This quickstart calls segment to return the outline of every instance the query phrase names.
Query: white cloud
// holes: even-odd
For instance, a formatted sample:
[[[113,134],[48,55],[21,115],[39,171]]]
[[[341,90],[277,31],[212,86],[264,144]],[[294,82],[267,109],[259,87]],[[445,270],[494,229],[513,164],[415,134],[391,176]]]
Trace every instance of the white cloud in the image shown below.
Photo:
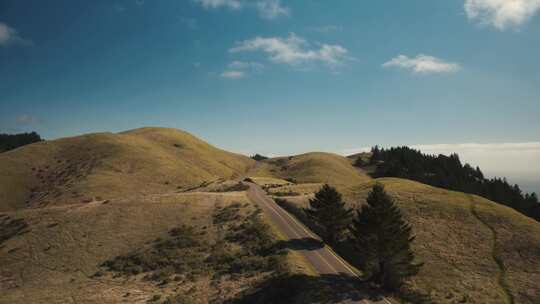
[[[261,51],[268,55],[269,60],[275,63],[279,63],[292,65],[296,65],[307,62],[318,61],[334,67],[342,64],[347,60],[352,58],[348,54],[348,50],[339,45],[321,44],[318,49],[309,48],[312,46],[306,40],[292,33],[288,37],[284,38],[278,37],[258,37],[248,40],[237,42],[237,45],[229,50],[232,53],[251,51]]]
[[[229,70],[225,71],[220,75],[222,78],[233,79],[237,79],[244,78],[245,76],[245,72],[237,70]]]
[[[22,45],[27,46],[33,45],[33,42],[31,40],[25,39],[20,36],[17,31],[6,24],[1,22],[0,23],[0,46],[18,45]]]
[[[239,9],[242,7],[242,3],[238,0],[196,0],[194,1],[200,4],[205,8],[210,9],[214,9],[224,7],[231,9]]]
[[[282,6],[280,0],[264,0],[256,2],[256,6],[258,11],[261,17],[267,19],[274,19],[283,16],[289,16],[290,12],[289,8]]]
[[[485,24],[493,26],[499,30],[504,30],[508,28],[517,28],[533,17],[537,13],[540,8],[540,0],[466,0],[464,5],[466,13],[469,19],[478,21],[482,24]]]
[[[381,65],[386,68],[392,67],[396,67],[410,70],[415,73],[422,74],[443,73],[458,72],[461,68],[460,64],[445,61],[441,59],[435,57],[422,54],[418,54],[415,58],[410,58],[404,55],[400,55]]]
[[[263,19],[275,19],[279,17],[286,16],[290,16],[290,9],[287,7],[282,5],[280,0],[212,0],[193,0],[197,3],[201,5],[207,9],[213,9],[226,8],[234,10],[239,10],[244,8],[248,8],[255,9]]]

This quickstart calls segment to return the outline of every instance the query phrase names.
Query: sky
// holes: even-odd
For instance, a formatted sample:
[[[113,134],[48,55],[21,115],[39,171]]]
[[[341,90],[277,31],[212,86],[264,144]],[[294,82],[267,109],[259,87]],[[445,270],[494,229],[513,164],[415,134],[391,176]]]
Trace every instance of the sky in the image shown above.
[[[315,0],[134,0],[80,1],[0,0],[0,134],[34,130],[49,139],[95,132],[115,132],[146,126],[181,128],[225,149],[246,154],[288,155],[311,151],[326,151],[344,154],[377,144],[383,146],[410,145],[435,153],[459,152],[463,159],[495,175],[505,175],[540,190],[540,30],[540,0],[419,0],[337,1]],[[510,148],[514,157],[503,157]]]

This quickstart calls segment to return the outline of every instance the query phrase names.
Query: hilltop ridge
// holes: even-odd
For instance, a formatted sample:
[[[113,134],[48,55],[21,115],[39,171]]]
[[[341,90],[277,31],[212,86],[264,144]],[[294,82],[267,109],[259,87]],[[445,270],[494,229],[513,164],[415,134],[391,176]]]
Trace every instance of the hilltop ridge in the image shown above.
[[[144,280],[144,273],[127,280],[117,279],[111,274],[105,278],[92,276],[103,270],[101,266],[105,261],[138,253],[166,235],[174,227],[190,225],[202,241],[215,240],[225,228],[217,224],[223,215],[236,225],[235,214],[224,214],[232,206],[242,212],[256,212],[256,207],[237,180],[246,176],[260,184],[270,196],[281,200],[298,219],[302,220],[301,211],[325,182],[336,187],[342,194],[349,207],[357,208],[363,204],[372,186],[377,182],[384,185],[413,227],[416,240],[413,244],[414,253],[425,263],[420,273],[409,282],[412,289],[429,295],[435,303],[452,304],[456,303],[533,304],[540,302],[540,287],[536,283],[540,278],[540,224],[510,208],[475,195],[435,187],[403,178],[372,178],[368,173],[374,169],[369,166],[360,168],[353,166],[358,156],[348,158],[330,153],[315,152],[267,159],[258,161],[219,149],[182,130],[147,127],[116,133],[96,133],[35,143],[0,154],[0,167],[4,170],[0,180],[0,264],[0,292],[8,295],[9,303],[28,303],[21,294],[30,294],[29,300],[36,303],[48,303],[74,297],[82,303],[116,303],[127,297],[135,303],[144,303],[154,295],[164,293],[163,288]],[[229,286],[231,293],[220,294],[228,279],[212,281],[215,286],[209,287],[203,274],[197,286],[198,293],[221,304],[224,296],[229,298],[250,287],[249,278],[244,278],[235,286]],[[165,291],[170,292],[179,287],[189,294],[189,277],[169,284]],[[303,260],[288,256],[293,266],[311,275]],[[264,273],[254,271],[259,280],[264,280]],[[189,266],[188,271],[199,271],[197,266]],[[105,287],[111,290],[95,293]]]
[[[146,127],[118,133],[96,133],[36,143],[0,154],[0,166],[3,170],[0,180],[0,211],[14,210],[27,207],[37,207],[50,204],[74,203],[91,200],[170,191],[180,191],[205,183],[221,179],[227,179],[244,173],[255,162],[247,157],[218,149],[186,132],[174,129],[150,127]]]
[[[266,177],[292,180],[298,183],[329,183],[340,186],[347,186],[360,183],[365,182],[371,179],[363,170],[353,167],[348,159],[340,155],[331,153],[321,152],[311,152],[292,156],[278,157],[265,160],[259,163],[259,168],[250,174],[257,177]]]

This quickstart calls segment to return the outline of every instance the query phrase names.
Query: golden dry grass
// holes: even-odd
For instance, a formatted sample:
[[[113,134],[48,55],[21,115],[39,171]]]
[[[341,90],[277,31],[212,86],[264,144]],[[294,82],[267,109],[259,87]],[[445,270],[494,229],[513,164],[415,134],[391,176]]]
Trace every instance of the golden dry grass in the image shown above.
[[[266,187],[270,186],[287,185],[291,184],[291,183],[285,180],[279,178],[269,177],[254,177],[250,176],[250,179],[255,183],[261,186]]]
[[[352,208],[362,204],[374,183],[381,182],[395,199],[418,235],[413,247],[417,255],[425,264],[420,273],[409,283],[417,290],[429,293],[436,303],[540,303],[540,224],[510,209],[477,196],[442,189],[407,180],[394,178],[372,179],[363,171],[353,167],[350,159],[327,153],[310,153],[289,157],[276,158],[256,163],[246,157],[219,150],[185,132],[171,129],[145,128],[116,134],[108,133],[93,134],[38,143],[0,154],[0,212],[14,219],[24,219],[29,226],[0,245],[0,303],[116,303],[120,302],[145,303],[153,294],[173,292],[169,287],[156,289],[156,285],[143,280],[115,278],[109,275],[97,278],[92,276],[102,262],[141,247],[180,224],[185,224],[204,230],[212,226],[212,214],[216,207],[241,202],[248,209],[254,208],[242,192],[210,193],[202,191],[219,191],[235,184],[239,178],[247,175],[273,193],[296,193],[285,198],[300,207],[306,207],[308,199],[324,182],[336,186]],[[173,285],[181,291],[193,292],[203,301],[231,297],[257,281],[261,276],[255,276],[253,280],[212,282],[207,279]],[[293,252],[288,258],[294,273],[313,273],[300,256]],[[212,228],[206,237],[212,239]],[[25,207],[44,207],[31,210]]]
[[[481,221],[492,230],[495,241],[493,245],[493,252],[496,256],[503,264],[503,275],[501,284],[508,286],[515,303],[540,303],[540,278],[540,229],[539,224],[535,221],[507,208],[496,205],[482,198],[476,198],[481,202],[475,205],[475,211]],[[501,216],[502,212],[506,216]]]
[[[240,203],[244,215],[253,211],[255,207],[247,198],[244,192],[228,193],[189,193],[146,196],[137,199],[115,200],[106,203],[98,202],[17,211],[6,213],[13,218],[23,218],[28,224],[28,232],[15,236],[4,243],[0,251],[0,303],[121,303],[145,303],[158,293],[164,299],[171,294],[191,294],[199,300],[194,303],[220,302],[229,299],[265,278],[265,273],[255,273],[249,276],[229,278],[225,276],[216,281],[211,274],[172,282],[165,286],[158,286],[153,282],[143,279],[144,274],[130,277],[114,277],[112,273],[106,273],[98,277],[92,275],[104,269],[100,265],[105,261],[130,253],[150,244],[158,237],[165,237],[170,229],[183,225],[194,227],[197,234],[204,231],[205,242],[213,242],[219,232],[212,215],[217,209]],[[293,273],[308,271],[299,257],[291,253],[287,259]]]
[[[42,142],[26,146],[0,155],[0,166],[3,171],[0,177],[0,211],[16,210],[27,207],[39,207],[51,204],[74,203],[102,198],[116,198],[174,191],[192,188],[203,183],[232,178],[244,174],[254,162],[247,157],[220,150],[185,132],[176,129],[154,128],[142,128],[117,134],[107,133],[93,134]]]
[[[267,192],[272,195],[279,193],[293,193],[292,197],[293,196],[302,195],[309,195],[314,193],[318,191],[325,184],[319,183],[307,183],[303,184],[290,184],[268,189]]]
[[[395,199],[414,229],[416,240],[413,247],[419,259],[425,263],[419,275],[410,282],[414,289],[428,293],[436,303],[511,303],[511,298],[516,303],[532,304],[540,301],[540,224],[531,219],[520,214],[513,210],[480,197],[433,187],[413,181],[395,178],[382,178],[346,188],[343,193],[350,206],[356,208],[363,203],[375,181],[384,184],[386,189]],[[285,197],[287,200],[299,207],[305,208],[310,195]]]
[[[291,179],[298,183],[329,183],[338,186],[349,186],[361,183],[371,179],[367,174],[353,167],[347,158],[331,153],[314,152],[288,157],[280,157],[267,160],[261,163],[256,171],[250,173],[250,176],[259,177],[271,177],[283,179]]]

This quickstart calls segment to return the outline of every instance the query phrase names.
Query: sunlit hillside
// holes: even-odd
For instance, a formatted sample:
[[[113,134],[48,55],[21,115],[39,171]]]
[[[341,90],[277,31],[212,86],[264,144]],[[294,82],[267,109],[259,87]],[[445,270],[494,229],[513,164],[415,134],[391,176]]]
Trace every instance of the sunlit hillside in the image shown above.
[[[287,179],[296,183],[330,183],[341,187],[353,185],[370,180],[370,177],[365,173],[353,167],[348,159],[339,155],[330,153],[313,152],[294,156],[273,158],[260,163],[254,172],[250,172],[250,176],[269,177],[274,177],[283,179]]]
[[[481,197],[429,186],[409,180],[394,178],[382,178],[356,185],[343,192],[350,207],[355,208],[364,203],[368,193],[375,182],[382,183],[398,204],[413,227],[416,238],[413,248],[424,265],[419,275],[411,279],[411,284],[419,291],[425,292],[437,303],[524,303],[531,304],[540,302],[540,287],[537,283],[540,277],[540,224],[512,209],[490,201]],[[304,208],[308,206],[308,200],[311,196],[299,191],[290,196],[282,195],[276,197],[287,201],[294,206]],[[287,192],[291,187],[285,186],[270,189],[270,193]]]
[[[180,130],[160,128],[142,128],[117,134],[109,133],[92,134],[37,143],[4,153],[0,154],[0,166],[2,170],[0,177],[0,211],[15,210],[23,208],[94,201],[112,198],[122,198],[144,194],[177,191],[182,191],[221,179],[226,179],[243,174],[253,162],[247,157],[220,150],[189,134]]]

